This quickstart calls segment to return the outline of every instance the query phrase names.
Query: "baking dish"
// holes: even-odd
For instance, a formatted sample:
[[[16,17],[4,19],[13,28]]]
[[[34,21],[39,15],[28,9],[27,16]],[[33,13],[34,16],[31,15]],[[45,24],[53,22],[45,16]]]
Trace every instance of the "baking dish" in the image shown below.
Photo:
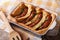
[[[23,2],[18,5],[17,7],[11,12],[11,14],[8,15],[7,17],[10,22],[12,23],[19,26],[19,27],[21,27],[36,34],[38,34],[38,35],[43,35],[47,33],[47,31],[53,29],[56,26],[56,16],[58,15],[56,13],[49,10],[48,9],[38,7],[31,4],[24,3]],[[27,24],[23,24],[23,23],[18,23],[16,20],[18,20],[16,18],[19,18],[18,22],[20,20],[21,20],[28,17],[30,15],[30,13],[32,14],[31,12],[32,10],[36,9],[38,13],[40,9],[43,10],[43,12],[48,12],[45,15],[43,15],[44,17],[45,15],[51,14],[52,17],[52,19],[49,25],[48,25],[48,27],[42,29],[37,31],[35,30],[36,29],[35,27],[37,27],[36,25],[35,27],[32,28],[31,27],[27,26]],[[17,16],[17,15],[21,15],[21,14],[19,14],[21,10],[21,8],[25,8],[26,7],[27,8],[27,11],[25,15],[23,15],[23,17],[22,16],[15,17],[15,16]],[[40,22],[40,24],[38,24],[40,26],[40,25],[42,22]],[[41,21],[43,20],[44,21],[43,19],[45,18],[43,18]],[[27,14],[27,16],[25,16]],[[11,15],[11,14],[13,14]],[[16,14],[18,14],[16,15]],[[22,5],[22,6],[21,5]],[[44,14],[44,13],[43,13]],[[15,18],[14,17],[15,17]],[[20,18],[19,17],[20,17]],[[24,20],[23,20],[24,21]],[[44,22],[43,22],[44,23]],[[29,23],[28,23],[29,24]]]

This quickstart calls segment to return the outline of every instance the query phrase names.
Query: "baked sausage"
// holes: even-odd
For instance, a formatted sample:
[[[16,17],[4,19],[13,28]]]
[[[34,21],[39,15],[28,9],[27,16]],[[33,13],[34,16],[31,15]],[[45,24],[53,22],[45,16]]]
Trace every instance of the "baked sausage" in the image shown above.
[[[52,19],[51,15],[48,15],[46,20],[42,25],[41,27],[36,30],[38,30],[48,27],[50,23],[52,20]]]
[[[28,10],[26,7],[23,11],[23,13],[22,11],[20,15],[15,17],[16,19],[17,21],[20,21],[18,20],[17,19],[17,18],[19,18],[26,15],[26,14]]]
[[[30,15],[26,20],[25,22],[27,22],[31,20],[32,18],[33,20],[33,16],[34,17],[36,12],[34,11],[32,11]]]
[[[25,16],[28,10],[28,8],[25,8],[23,12],[24,13],[21,13],[20,17],[21,17]]]
[[[37,16],[38,19],[35,19],[37,20],[29,25],[28,26],[32,27],[38,23],[41,19],[42,18],[42,14],[41,13],[36,15],[38,15],[38,18]]]
[[[27,8],[23,8],[25,9],[22,9],[20,14],[14,18],[18,18],[24,16],[25,16],[26,12],[27,14],[28,9]]]

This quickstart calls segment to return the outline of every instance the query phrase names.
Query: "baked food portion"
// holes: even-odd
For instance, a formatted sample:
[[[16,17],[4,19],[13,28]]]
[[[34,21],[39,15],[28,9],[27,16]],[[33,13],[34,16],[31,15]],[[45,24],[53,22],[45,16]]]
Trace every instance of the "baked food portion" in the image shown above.
[[[12,12],[8,17],[8,19],[14,22],[15,22],[20,25],[31,30],[31,31],[35,32],[39,34],[43,34],[47,31],[54,21],[56,17],[56,15],[47,11],[42,8],[37,7],[30,4],[22,3],[20,3]]]

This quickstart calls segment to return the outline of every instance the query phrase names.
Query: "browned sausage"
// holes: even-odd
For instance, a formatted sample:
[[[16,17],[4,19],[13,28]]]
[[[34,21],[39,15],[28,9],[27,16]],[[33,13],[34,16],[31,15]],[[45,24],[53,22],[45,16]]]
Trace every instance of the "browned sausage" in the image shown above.
[[[21,10],[23,11],[17,16],[14,18],[19,18],[26,15],[26,14],[28,10],[27,8]]]
[[[38,23],[41,19],[42,18],[42,14],[40,14],[42,13],[38,14],[38,19],[34,20],[36,21],[34,22],[29,25],[28,26],[32,27]]]
[[[23,12],[24,13],[21,13],[20,17],[21,17],[25,16],[28,11],[28,8],[25,8]]]
[[[27,22],[31,20],[35,15],[36,12],[34,11],[32,11],[30,15],[26,20],[25,22]]]
[[[18,21],[20,20],[17,20],[17,18],[19,18],[26,15],[26,14],[28,10],[26,7],[21,14],[15,17],[17,21],[22,22],[23,20]]]
[[[41,27],[36,30],[40,29],[48,27],[48,26],[50,23],[52,19],[51,15],[48,15],[46,20],[42,25]]]

